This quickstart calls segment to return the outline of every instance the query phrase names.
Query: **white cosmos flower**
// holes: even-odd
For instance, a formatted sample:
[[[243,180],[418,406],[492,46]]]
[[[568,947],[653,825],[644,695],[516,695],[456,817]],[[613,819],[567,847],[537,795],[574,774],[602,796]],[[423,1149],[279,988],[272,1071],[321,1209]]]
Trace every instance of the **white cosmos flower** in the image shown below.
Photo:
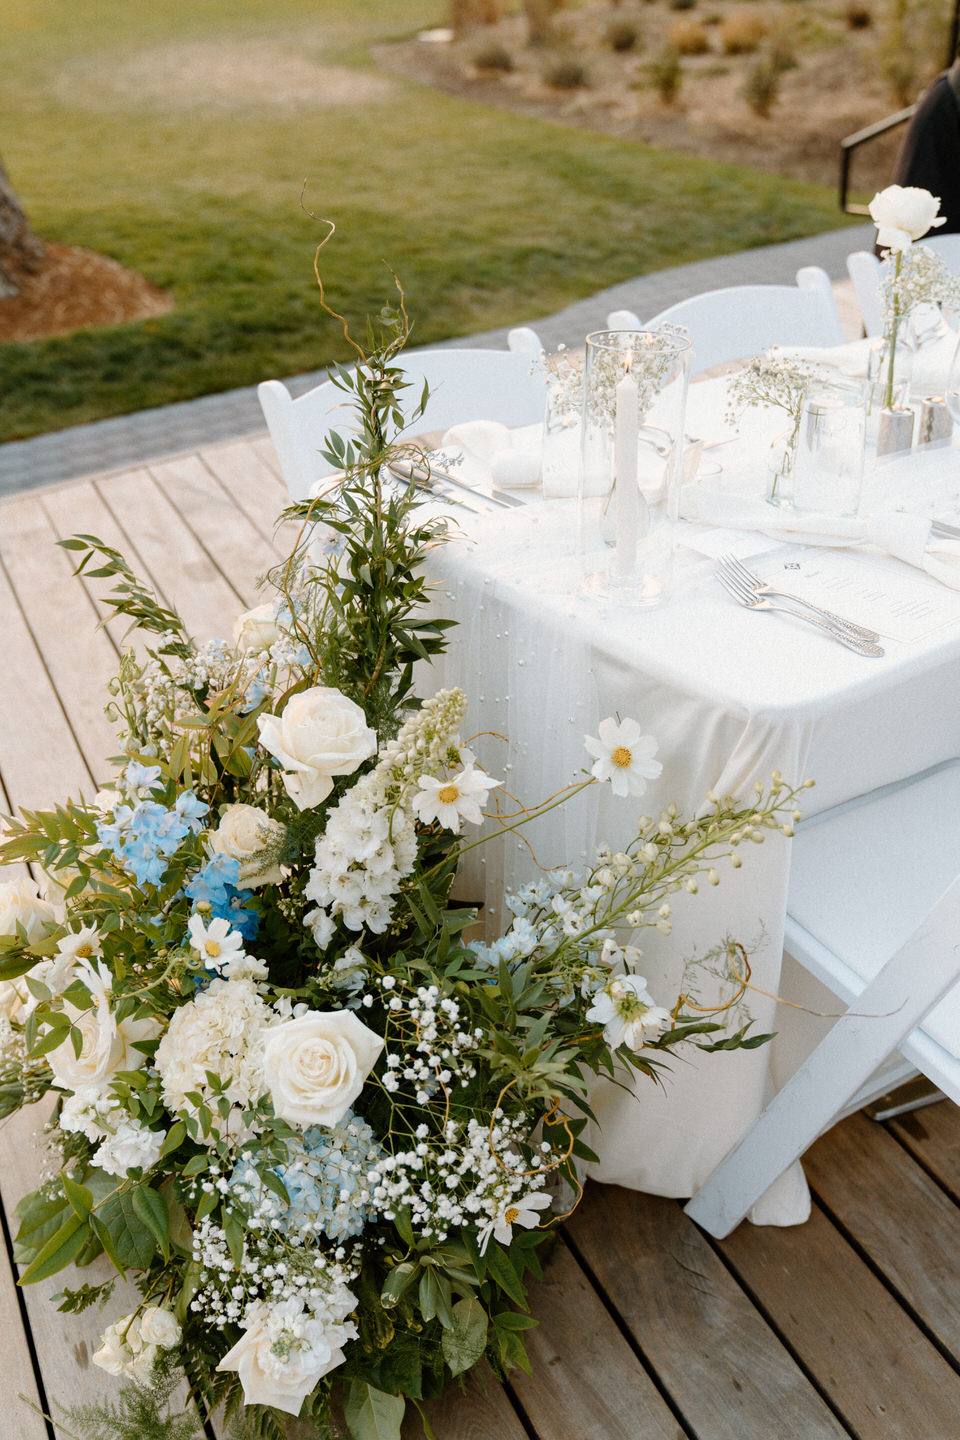
[[[231,928],[229,921],[221,917],[216,917],[205,923],[201,915],[192,915],[188,923],[188,929],[192,946],[200,955],[206,968],[222,974],[230,963],[244,959],[243,937]]]
[[[551,1197],[543,1193],[532,1193],[522,1197],[506,1199],[500,1206],[496,1216],[480,1229],[478,1236],[480,1253],[484,1254],[491,1236],[503,1245],[509,1245],[512,1239],[512,1229],[514,1224],[530,1230],[541,1223],[539,1211],[549,1207],[551,1203]]]
[[[609,780],[614,794],[620,797],[639,796],[645,792],[648,780],[657,779],[662,771],[662,764],[653,758],[659,748],[653,736],[644,735],[638,722],[628,718],[619,723],[612,717],[608,717],[599,724],[599,738],[585,736],[585,749],[596,759],[590,773],[599,781]]]
[[[504,783],[493,779],[470,763],[453,778],[444,780],[422,775],[418,780],[420,791],[413,797],[412,807],[418,819],[425,825],[437,820],[443,828],[459,834],[462,819],[479,825],[483,822],[482,806],[486,804],[490,790]]]
[[[647,988],[646,978],[635,975],[617,976],[593,997],[593,1004],[585,1017],[588,1022],[603,1024],[605,1042],[613,1049],[625,1044],[636,1053],[648,1042],[659,1037],[670,1021],[670,1014],[665,1008],[656,1006]]]

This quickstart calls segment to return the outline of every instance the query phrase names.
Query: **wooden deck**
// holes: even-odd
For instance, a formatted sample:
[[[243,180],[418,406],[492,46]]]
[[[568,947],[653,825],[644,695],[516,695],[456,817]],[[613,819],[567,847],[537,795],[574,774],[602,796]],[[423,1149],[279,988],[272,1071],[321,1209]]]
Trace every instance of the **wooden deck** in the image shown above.
[[[785,1230],[742,1226],[726,1243],[711,1242],[684,1216],[679,1202],[594,1186],[565,1229],[532,1300],[542,1325],[530,1334],[533,1377],[517,1374],[507,1387],[476,1382],[428,1411],[438,1440],[837,1440],[958,1440],[960,1430],[960,1114],[945,1103],[883,1126],[856,1115],[822,1139],[807,1158],[816,1207],[808,1225]],[[273,523],[285,496],[268,440],[253,438],[121,474],[35,491],[0,504],[0,808],[41,805],[67,793],[92,795],[115,743],[101,706],[119,654],[116,625],[96,632],[97,603],[54,540],[74,532],[94,533],[118,548],[199,636],[229,633],[236,612],[257,603],[256,578],[285,553]],[[0,1129],[0,1318],[2,1322],[0,1440],[55,1440],[51,1426],[15,1398],[21,1394],[42,1410],[99,1395],[114,1384],[88,1361],[106,1320],[95,1312],[63,1317],[48,1301],[63,1279],[17,1291],[10,1254],[15,1204],[38,1181],[37,1118],[28,1111]],[[421,1432],[414,1415],[409,1440]]]

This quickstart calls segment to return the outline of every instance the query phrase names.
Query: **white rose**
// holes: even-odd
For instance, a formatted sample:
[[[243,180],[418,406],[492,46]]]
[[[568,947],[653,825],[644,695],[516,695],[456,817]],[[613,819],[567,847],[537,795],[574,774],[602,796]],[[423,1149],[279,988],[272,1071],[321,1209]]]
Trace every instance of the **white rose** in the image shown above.
[[[262,715],[258,719],[261,744],[280,761],[285,771],[283,782],[288,794],[301,811],[322,803],[332,789],[332,777],[352,774],[362,762],[377,752],[376,733],[368,727],[362,709],[336,689],[328,687],[314,687],[292,696],[280,716]]]
[[[124,1374],[127,1364],[132,1358],[132,1353],[116,1332],[116,1326],[110,1326],[103,1336],[101,1345],[92,1355],[92,1362],[109,1374],[116,1376]]]
[[[311,1010],[297,1019],[284,1022],[268,1033],[264,1049],[263,1074],[276,1114],[290,1124],[304,1128],[314,1125],[333,1126],[339,1122],[359,1093],[383,1046],[383,1040],[349,1011],[320,1012]]]
[[[12,981],[0,982],[0,1015],[13,1022],[22,1023],[36,1004],[27,987],[24,976]]]
[[[207,834],[206,845],[208,852],[223,854],[240,862],[238,888],[251,888],[270,883],[279,883],[283,877],[279,865],[263,852],[269,849],[277,850],[284,838],[286,828],[257,808],[246,804],[230,804],[225,807],[216,830]]]
[[[172,1349],[180,1342],[182,1330],[173,1313],[163,1307],[151,1306],[144,1310],[141,1316],[140,1332],[144,1342],[166,1349]]]
[[[32,946],[44,939],[44,924],[56,921],[52,907],[40,899],[35,882],[25,877],[18,880],[0,884],[0,936],[16,936],[18,921],[27,933],[27,943]]]
[[[107,992],[104,988],[94,994],[95,1004],[89,1009],[82,1012],[67,1002],[63,1010],[81,1036],[80,1054],[76,1054],[71,1033],[47,1057],[56,1084],[63,1089],[74,1092],[83,1086],[95,1086],[104,1089],[117,1071],[139,1069],[147,1058],[137,1046],[139,1041],[153,1039],[160,1031],[159,1023],[153,1018],[138,1019],[128,1018],[118,1024],[109,1003]]]
[[[233,627],[233,638],[238,649],[245,652],[258,652],[267,650],[282,637],[282,632],[278,624],[276,604],[268,602],[246,612],[238,617]]]
[[[892,185],[875,195],[869,206],[869,212],[877,227],[877,242],[880,247],[895,250],[906,249],[930,230],[946,223],[946,217],[938,217],[940,200],[925,189]]]
[[[271,1406],[295,1416],[299,1415],[303,1401],[324,1375],[344,1362],[342,1343],[357,1336],[353,1323],[324,1326],[318,1319],[303,1315],[300,1303],[293,1301],[271,1306],[258,1302],[251,1306],[244,1322],[245,1332],[240,1341],[222,1358],[217,1367],[219,1371],[235,1370],[241,1383],[245,1403]],[[356,1303],[349,1291],[343,1291],[349,1302]]]

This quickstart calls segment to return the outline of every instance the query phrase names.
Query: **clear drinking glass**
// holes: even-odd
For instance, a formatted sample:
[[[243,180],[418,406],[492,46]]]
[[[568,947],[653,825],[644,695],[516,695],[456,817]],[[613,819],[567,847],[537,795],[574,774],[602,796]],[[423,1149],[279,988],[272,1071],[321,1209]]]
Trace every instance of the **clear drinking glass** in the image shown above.
[[[838,381],[810,389],[804,400],[795,455],[793,500],[795,509],[802,512],[839,516],[855,516],[859,507],[864,465],[866,410],[863,385]]]
[[[667,330],[595,331],[586,338],[579,499],[579,538],[587,590],[632,605],[655,605],[670,594],[684,444],[684,420],[691,346],[687,339]]]

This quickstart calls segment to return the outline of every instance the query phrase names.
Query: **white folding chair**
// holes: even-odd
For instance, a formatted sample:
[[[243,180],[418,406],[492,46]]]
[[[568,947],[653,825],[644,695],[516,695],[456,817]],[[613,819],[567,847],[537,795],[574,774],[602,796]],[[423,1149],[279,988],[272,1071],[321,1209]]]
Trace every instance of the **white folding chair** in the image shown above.
[[[859,306],[866,336],[871,337],[882,335],[883,315],[880,295],[881,269],[880,261],[872,251],[857,251],[848,255],[846,264]]]
[[[775,1180],[830,1126],[886,1091],[914,1070],[923,1072],[955,1103],[960,1103],[960,832],[956,819],[960,798],[960,761],[955,760],[814,817],[802,827],[793,843],[785,950],[848,1008],[687,1206],[686,1213],[716,1237],[728,1235]]]
[[[842,326],[828,275],[821,267],[807,266],[797,271],[797,286],[771,285],[725,287],[694,296],[665,309],[646,322],[642,328],[655,328],[663,324],[682,325],[688,329],[693,346],[692,375],[726,363],[760,353],[772,346],[832,346],[844,343]],[[613,311],[608,318],[609,328],[633,328],[637,317],[630,311]]]
[[[418,403],[425,381],[430,393],[424,413],[416,422],[417,434],[441,431],[468,420],[497,420],[510,427],[542,422],[545,405],[545,379],[528,350],[440,349],[403,352],[398,361],[410,388],[401,392],[401,409],[406,402],[411,412]],[[262,381],[257,392],[290,494],[295,501],[307,497],[314,482],[335,469],[319,452],[331,429],[348,435],[354,427],[350,397],[328,380],[295,400],[280,381]]]
[[[960,274],[960,233],[939,234],[935,232],[923,237],[919,243],[930,248],[941,257],[948,269],[954,274]]]

